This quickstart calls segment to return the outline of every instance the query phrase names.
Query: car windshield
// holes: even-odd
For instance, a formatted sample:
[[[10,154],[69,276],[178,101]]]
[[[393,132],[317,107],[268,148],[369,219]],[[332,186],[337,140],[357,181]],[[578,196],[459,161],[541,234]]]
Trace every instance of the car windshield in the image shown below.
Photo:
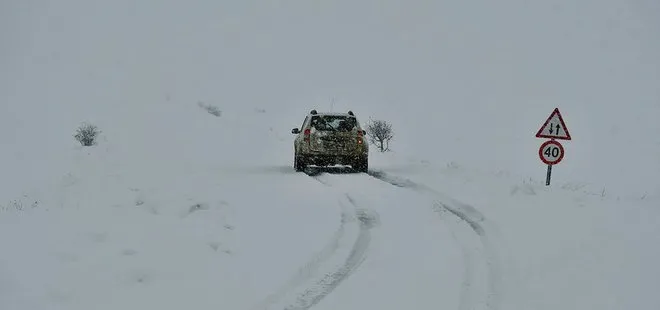
[[[320,131],[336,131],[345,132],[353,130],[356,126],[356,120],[354,117],[338,115],[321,115],[312,117],[311,126]]]

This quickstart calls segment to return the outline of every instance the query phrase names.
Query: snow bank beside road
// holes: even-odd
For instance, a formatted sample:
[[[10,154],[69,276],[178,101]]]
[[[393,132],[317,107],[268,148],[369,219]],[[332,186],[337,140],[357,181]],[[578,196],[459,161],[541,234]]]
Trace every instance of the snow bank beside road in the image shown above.
[[[179,177],[174,180],[153,180],[156,187],[133,188],[130,182],[114,182],[78,176],[78,181],[67,190],[66,205],[52,205],[47,198],[37,207],[2,211],[0,218],[0,271],[2,275],[2,309],[15,310],[30,309],[28,301],[39,308],[60,309],[117,309],[142,308],[179,309],[194,304],[197,309],[246,308],[274,290],[320,249],[336,229],[340,212],[335,200],[317,201],[311,196],[299,196],[295,190],[302,188],[313,195],[319,186],[298,175],[262,176],[245,176],[210,173]],[[105,181],[106,187],[90,194],[84,185],[97,186]],[[111,196],[125,192],[123,200]],[[58,197],[57,188],[51,197]]]
[[[376,170],[405,178],[434,190],[439,197],[451,197],[475,207],[493,225],[486,228],[486,234],[499,254],[502,267],[502,309],[524,309],[591,308],[606,309],[657,308],[660,304],[660,298],[654,291],[660,284],[660,272],[657,267],[660,256],[660,249],[651,245],[660,244],[660,211],[656,197],[620,197],[591,192],[589,187],[571,186],[557,177],[549,188],[542,183],[516,178],[505,173],[490,174],[452,165],[444,166],[418,160],[407,160],[402,155],[391,154],[376,155]]]

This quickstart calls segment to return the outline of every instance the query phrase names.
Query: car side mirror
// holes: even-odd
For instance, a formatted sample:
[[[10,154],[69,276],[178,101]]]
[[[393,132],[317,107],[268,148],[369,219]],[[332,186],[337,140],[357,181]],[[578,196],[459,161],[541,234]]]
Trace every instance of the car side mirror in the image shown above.
[[[299,134],[300,132],[301,131],[297,128],[293,128],[291,132],[293,133],[291,134]]]

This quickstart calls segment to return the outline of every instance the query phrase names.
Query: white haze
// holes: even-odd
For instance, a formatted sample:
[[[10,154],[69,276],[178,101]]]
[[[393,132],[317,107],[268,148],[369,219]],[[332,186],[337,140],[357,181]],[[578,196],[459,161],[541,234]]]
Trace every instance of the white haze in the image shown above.
[[[500,309],[649,309],[658,307],[658,241],[660,184],[660,4],[654,0],[444,1],[400,0],[142,1],[25,0],[0,2],[0,309],[113,309],[220,308],[247,308],[275,291],[329,240],[350,203],[380,215],[381,226],[372,228],[369,256],[355,274],[319,304],[319,308],[359,309],[363,304],[381,307],[486,309],[484,295],[498,296]],[[440,198],[393,187],[363,175],[321,175],[320,181],[292,172],[292,128],[299,126],[310,109],[354,112],[363,123],[371,118],[389,120],[395,131],[391,153],[378,154],[372,146],[372,170],[413,179],[445,194]],[[574,140],[563,142],[567,155],[553,170],[552,187],[544,187],[546,168],[537,156],[541,140],[533,136],[555,107],[560,109]],[[488,244],[446,212],[437,218],[431,207],[451,198],[471,205],[488,219]],[[72,137],[79,123],[90,120],[103,131],[97,147],[82,149]],[[347,223],[347,233],[320,272],[328,271],[349,252],[352,237],[367,235]],[[396,286],[419,281],[429,290],[415,292]],[[216,118],[198,107],[199,103],[218,107],[222,115]],[[490,267],[486,254],[499,257],[500,263]],[[500,292],[488,292],[488,285],[500,287]],[[383,297],[376,302],[359,296]]]
[[[561,110],[575,140],[565,143],[567,155],[555,172],[561,179],[592,182],[615,191],[658,191],[659,153],[660,78],[658,5],[652,1],[507,1],[474,3],[454,1],[377,1],[195,1],[183,3],[175,1],[27,1],[2,3],[2,52],[3,139],[31,139],[33,147],[61,147],[74,123],[124,109],[125,118],[141,105],[169,100],[181,102],[205,100],[232,107],[255,106],[286,111],[292,128],[310,108],[329,109],[332,97],[337,110],[352,109],[364,116],[389,119],[397,130],[396,146],[438,161],[450,161],[542,178],[545,171],[536,154],[541,142],[532,136],[555,106]]]

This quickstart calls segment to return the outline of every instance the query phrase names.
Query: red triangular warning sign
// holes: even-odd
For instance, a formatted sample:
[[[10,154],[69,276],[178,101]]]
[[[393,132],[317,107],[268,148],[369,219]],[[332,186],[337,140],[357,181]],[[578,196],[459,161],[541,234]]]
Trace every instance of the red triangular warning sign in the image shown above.
[[[536,135],[537,138],[547,138],[563,140],[572,140],[570,134],[561,114],[557,107],[555,109],[542,126],[539,130]]]

